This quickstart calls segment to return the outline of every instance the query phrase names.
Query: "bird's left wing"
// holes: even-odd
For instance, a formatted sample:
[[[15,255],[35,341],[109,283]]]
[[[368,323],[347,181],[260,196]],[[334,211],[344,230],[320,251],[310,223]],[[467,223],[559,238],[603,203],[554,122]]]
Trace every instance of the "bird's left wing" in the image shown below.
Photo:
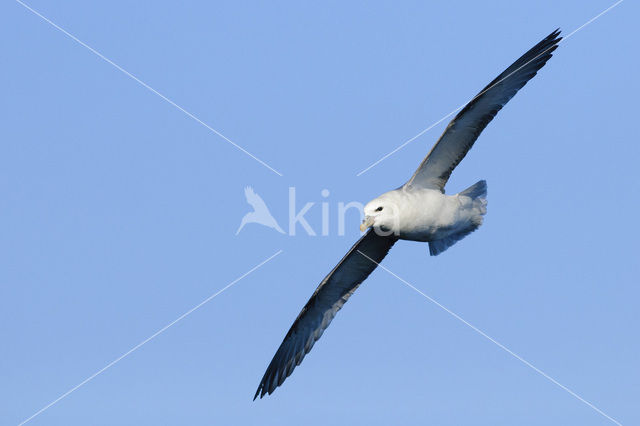
[[[266,394],[270,394],[290,375],[321,336],[336,314],[361,283],[366,279],[382,260],[397,240],[394,236],[385,237],[377,235],[375,231],[370,229],[349,251],[332,271],[324,278],[300,313],[285,337],[269,365],[254,396],[254,401],[258,394],[261,398]]]
[[[444,187],[451,173],[471,148],[480,134],[498,112],[545,64],[551,57],[561,39],[559,30],[556,30],[524,54],[481,91],[478,95],[463,108],[449,124],[440,138],[414,174],[405,186],[413,185],[440,190],[444,193]]]

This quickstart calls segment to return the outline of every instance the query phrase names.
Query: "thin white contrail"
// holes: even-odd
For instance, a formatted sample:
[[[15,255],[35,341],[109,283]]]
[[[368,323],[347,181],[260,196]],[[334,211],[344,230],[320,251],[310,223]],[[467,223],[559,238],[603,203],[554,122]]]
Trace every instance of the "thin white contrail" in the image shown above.
[[[470,102],[501,82],[510,77],[513,73],[512,73],[502,79],[475,96],[470,100],[459,106],[438,120],[385,155],[364,169],[359,172],[356,176],[360,176],[409,144],[433,128],[459,111],[463,108]],[[558,44],[565,42],[576,33],[599,18],[603,15],[623,2],[625,0],[619,0],[565,36],[563,38]],[[547,50],[529,61],[518,69],[522,68],[542,54]]]
[[[547,379],[597,412],[617,425],[622,426],[622,424],[570,389],[553,378],[543,371],[536,367],[528,361],[512,351],[502,344],[443,305],[417,288],[413,285],[396,274],[384,266],[374,260],[358,249],[358,252],[366,258],[421,295],[467,326],[499,347],[509,354]]]
[[[97,56],[117,69],[141,85],[167,102],[171,105],[209,130],[232,145],[236,148],[279,176],[283,176],[283,174],[269,165],[265,162],[254,155],[241,146],[234,142],[223,134],[209,125],[193,114],[135,76],[93,48],[70,33],[22,1],[16,0],[15,1],[34,14],[73,40],[93,53]]]
[[[18,426],[25,424],[51,407],[99,375],[132,353],[165,331],[210,301],[271,260],[283,252],[283,249],[279,251],[252,268],[248,271],[228,284],[224,287],[201,302],[174,320],[157,331],[153,334],[130,349],[84,380],[73,387],[20,423]]]

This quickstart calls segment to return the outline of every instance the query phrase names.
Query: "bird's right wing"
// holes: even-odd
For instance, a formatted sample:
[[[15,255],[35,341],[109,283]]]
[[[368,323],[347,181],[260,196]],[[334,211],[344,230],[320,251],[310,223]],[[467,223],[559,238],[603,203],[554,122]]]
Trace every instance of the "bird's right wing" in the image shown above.
[[[267,369],[254,396],[254,401],[258,394],[261,398],[266,394],[271,394],[293,371],[295,367],[301,363],[303,358],[312,348],[315,342],[319,339],[334,317],[348,299],[384,258],[397,239],[393,236],[386,237],[377,235],[371,228],[349,251],[339,263],[320,284],[300,313],[278,349]]]
[[[561,39],[559,30],[556,30],[524,54],[490,83],[463,108],[449,124],[440,138],[409,181],[404,185],[409,186],[413,185],[440,190],[444,193],[444,187],[451,173],[471,148],[480,134],[498,112],[545,64],[551,57]]]

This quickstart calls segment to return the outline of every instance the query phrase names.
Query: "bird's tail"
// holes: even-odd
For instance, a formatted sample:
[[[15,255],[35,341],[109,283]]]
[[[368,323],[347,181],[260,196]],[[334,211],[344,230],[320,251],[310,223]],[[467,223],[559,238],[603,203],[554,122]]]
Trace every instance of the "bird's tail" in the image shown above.
[[[460,195],[469,197],[473,199],[482,198],[486,199],[487,193],[487,185],[485,180],[481,180],[479,181],[463,191],[458,194]]]
[[[469,214],[466,226],[460,229],[456,232],[441,239],[429,242],[429,251],[432,256],[438,255],[469,234],[477,229],[483,222],[483,217],[486,213],[487,199],[486,201],[487,191],[487,186],[486,181],[481,180],[458,194],[459,196],[463,196],[471,198],[471,204],[469,207]]]

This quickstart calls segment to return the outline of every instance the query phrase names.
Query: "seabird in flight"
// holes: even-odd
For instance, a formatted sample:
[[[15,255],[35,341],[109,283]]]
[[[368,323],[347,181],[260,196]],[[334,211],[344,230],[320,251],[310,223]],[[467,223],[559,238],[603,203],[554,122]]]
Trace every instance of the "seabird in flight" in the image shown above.
[[[319,285],[292,325],[265,372],[254,397],[270,394],[286,379],[301,362],[348,299],[384,258],[392,246],[400,239],[427,242],[431,256],[438,255],[479,227],[486,212],[486,182],[482,180],[456,195],[445,195],[444,188],[452,172],[471,148],[482,131],[498,112],[549,60],[561,39],[557,29],[524,54],[488,85],[462,109],[448,125],[444,132],[408,182],[399,188],[385,193],[371,201],[364,208],[365,218],[359,229],[366,232]]]

